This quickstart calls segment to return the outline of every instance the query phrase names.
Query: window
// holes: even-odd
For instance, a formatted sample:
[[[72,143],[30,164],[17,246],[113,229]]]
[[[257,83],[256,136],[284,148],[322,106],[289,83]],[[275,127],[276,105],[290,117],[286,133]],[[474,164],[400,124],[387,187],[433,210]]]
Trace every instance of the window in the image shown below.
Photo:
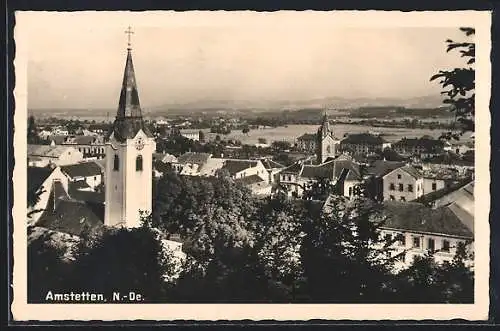
[[[397,237],[398,240],[402,246],[406,246],[406,238],[404,234],[399,234]]]
[[[420,237],[413,237],[413,248],[420,248]]]
[[[449,252],[450,250],[450,242],[447,240],[443,240],[442,245],[442,250],[445,252]]]
[[[408,192],[413,192],[413,185],[412,184],[408,184]]]
[[[349,187],[349,196],[352,196],[353,191],[352,193],[353,189],[352,187]]]
[[[401,174],[398,174],[397,177],[399,179],[401,179]]]
[[[396,200],[395,199],[394,195],[390,195],[389,199],[392,201]]]
[[[384,239],[387,243],[391,242],[392,240],[392,235],[390,234],[385,234]]]
[[[115,154],[114,158],[113,169],[114,171],[118,171],[119,169],[119,159],[118,155]]]
[[[94,181],[98,180],[97,179],[97,176],[94,176]]]
[[[404,190],[404,185],[403,184],[399,184],[399,188],[398,186],[400,192],[403,192]]]
[[[389,188],[389,190],[393,190],[391,191],[395,190],[395,184],[394,183],[390,183]]]
[[[430,251],[434,251],[435,247],[435,242],[433,238],[429,238],[428,240],[428,244],[427,247]]]
[[[137,155],[136,162],[136,171],[142,171],[143,169],[143,159],[141,155],[139,155],[138,157]]]
[[[436,183],[432,183],[432,190],[435,191],[436,191],[437,187]]]
[[[326,151],[327,153],[331,153],[331,149],[330,146],[327,146]]]

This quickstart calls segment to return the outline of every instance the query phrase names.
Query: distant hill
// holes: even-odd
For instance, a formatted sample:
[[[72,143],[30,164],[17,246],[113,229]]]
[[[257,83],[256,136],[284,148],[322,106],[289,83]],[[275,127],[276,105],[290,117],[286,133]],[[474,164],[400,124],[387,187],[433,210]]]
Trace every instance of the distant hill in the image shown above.
[[[436,95],[408,98],[351,98],[333,97],[316,99],[292,101],[284,100],[204,100],[182,103],[172,103],[149,107],[143,107],[144,113],[150,116],[172,115],[198,113],[214,114],[218,112],[228,114],[245,112],[260,113],[281,111],[285,110],[290,111],[304,111],[322,109],[328,109],[328,113],[339,111],[340,112],[362,108],[366,110],[370,108],[385,107],[400,107],[408,109],[435,109],[443,106],[441,96]],[[81,108],[65,109],[34,109],[30,108],[28,113],[41,117],[55,116],[64,117],[107,117],[114,118],[116,112],[116,108],[111,109],[85,109]]]

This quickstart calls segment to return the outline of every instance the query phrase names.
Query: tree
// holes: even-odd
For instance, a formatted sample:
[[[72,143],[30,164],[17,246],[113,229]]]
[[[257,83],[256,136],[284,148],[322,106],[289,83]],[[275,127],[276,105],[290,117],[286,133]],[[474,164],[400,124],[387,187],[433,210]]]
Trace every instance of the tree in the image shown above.
[[[290,149],[291,149],[291,143],[286,141],[273,141],[271,145],[273,149],[277,150],[278,151],[286,151]]]
[[[132,229],[121,228],[117,229],[106,229],[95,238],[91,237],[83,241],[76,253],[74,271],[70,280],[74,290],[87,291],[98,293],[120,292],[125,294],[134,291],[143,295],[145,302],[151,302],[166,301],[165,295],[166,287],[165,278],[172,270],[173,265],[172,256],[166,254],[158,234],[152,229],[146,226]],[[93,271],[97,275],[91,275]]]
[[[462,133],[466,131],[474,131],[475,125],[474,120],[475,110],[474,106],[475,102],[475,71],[474,67],[475,61],[475,43],[470,41],[458,42],[449,39],[446,40],[447,46],[447,52],[454,50],[458,50],[463,58],[466,60],[466,66],[461,68],[455,68],[451,70],[441,70],[430,78],[431,81],[438,80],[443,89],[441,93],[447,97],[442,101],[451,106],[451,111],[454,112],[457,120],[462,126]],[[475,29],[467,27],[463,27],[459,29],[468,37],[474,36]],[[458,139],[460,135],[449,132],[444,135],[444,138],[453,138]]]
[[[35,118],[35,117],[31,115],[28,119],[27,136],[27,140],[28,144],[36,144],[40,143],[40,138],[38,134],[38,129],[36,125]]]
[[[59,247],[51,242],[49,233],[45,232],[36,239],[29,241],[28,246],[28,302],[34,303],[37,302],[46,302],[45,298],[48,292],[60,293],[65,292],[65,281],[71,271],[71,267],[70,263],[63,261],[63,256],[65,252],[64,247]]]
[[[333,196],[323,212],[317,217],[310,217],[304,224],[305,235],[301,251],[302,262],[304,266],[304,275],[306,280],[304,286],[310,300],[316,302],[341,302],[345,303],[360,302],[366,303],[373,302],[384,302],[391,297],[392,280],[391,272],[394,259],[390,242],[380,237],[379,230],[384,221],[381,212],[381,205],[367,199],[356,198],[348,202],[345,198]]]
[[[261,137],[259,138],[258,139],[258,143],[261,144],[267,144],[267,139]]]
[[[243,126],[242,133],[244,134],[248,134],[250,130],[249,126],[247,124],[244,128]]]

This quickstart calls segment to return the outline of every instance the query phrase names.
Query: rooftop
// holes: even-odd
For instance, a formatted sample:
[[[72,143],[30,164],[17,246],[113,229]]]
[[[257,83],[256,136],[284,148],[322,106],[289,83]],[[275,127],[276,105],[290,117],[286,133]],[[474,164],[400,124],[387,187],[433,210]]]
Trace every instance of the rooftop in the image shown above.
[[[188,152],[181,155],[177,158],[177,162],[181,164],[196,164],[201,165],[207,162],[207,161],[211,156],[211,154],[207,153]]]
[[[27,170],[27,181],[28,191],[33,191],[38,190],[45,180],[51,175],[54,170],[49,168],[33,167],[28,167]]]
[[[252,167],[256,167],[259,161],[253,160],[245,160],[231,159],[225,161],[223,166],[222,169],[224,169],[228,171],[231,175],[235,175],[235,174],[244,170]]]
[[[96,162],[90,161],[92,162],[84,162],[65,166],[61,166],[62,172],[66,174],[71,178],[80,177],[84,177],[97,176],[102,174],[102,169]]]
[[[422,204],[413,202],[406,202],[388,201],[384,203],[385,207],[385,215],[388,217],[383,227],[392,229],[403,230],[414,232],[420,232],[454,236],[473,238],[473,233],[462,222],[450,208],[444,207],[433,209],[427,207]]]
[[[368,133],[360,133],[358,134],[350,134],[344,139],[343,139],[341,143],[346,144],[363,144],[376,145],[380,145],[387,142],[382,137],[373,135]]]
[[[58,145],[54,146],[46,145],[35,145],[29,144],[27,148],[27,152],[28,156],[37,156],[44,157],[57,158],[59,157],[65,152],[69,149],[74,149],[73,147],[67,146],[62,146]],[[75,152],[79,152],[76,149]]]

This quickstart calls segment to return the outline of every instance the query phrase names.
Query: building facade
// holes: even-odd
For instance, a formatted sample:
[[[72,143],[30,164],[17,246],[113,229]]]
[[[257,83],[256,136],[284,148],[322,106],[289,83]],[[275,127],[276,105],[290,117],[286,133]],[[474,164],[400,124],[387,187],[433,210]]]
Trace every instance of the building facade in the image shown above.
[[[411,166],[405,166],[395,169],[388,173],[383,178],[383,196],[385,201],[411,201],[418,198],[424,194],[423,177],[418,170]]]

